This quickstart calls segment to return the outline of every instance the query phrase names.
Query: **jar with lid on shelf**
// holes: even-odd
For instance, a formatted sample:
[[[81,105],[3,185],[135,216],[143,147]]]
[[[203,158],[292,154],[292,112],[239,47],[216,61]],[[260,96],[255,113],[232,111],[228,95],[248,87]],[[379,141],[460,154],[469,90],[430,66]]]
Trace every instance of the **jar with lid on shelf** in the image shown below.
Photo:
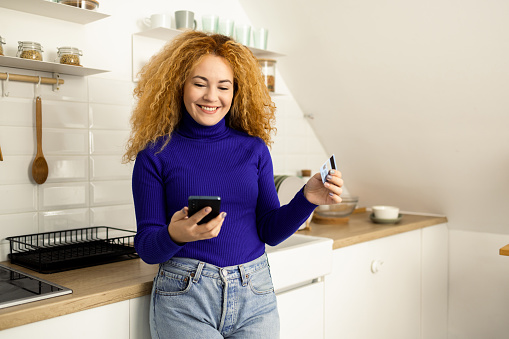
[[[259,63],[260,64],[267,88],[268,88],[269,92],[274,92],[275,90],[275,68],[276,60],[270,59],[258,59]]]
[[[85,9],[89,10],[96,11],[99,6],[99,2],[96,0],[58,0],[58,3],[71,6]]]
[[[42,61],[43,59],[42,53],[43,51],[41,44],[36,42],[26,41],[18,41],[18,51],[17,56],[21,58],[33,60]]]
[[[58,62],[61,64],[66,64],[70,65],[81,66],[80,61],[80,56],[83,56],[82,51],[77,48],[73,47],[66,46],[64,47],[58,47],[57,58],[54,62]]]
[[[3,46],[5,43],[5,42],[4,38],[0,36],[0,56],[3,56],[4,55],[3,50]]]

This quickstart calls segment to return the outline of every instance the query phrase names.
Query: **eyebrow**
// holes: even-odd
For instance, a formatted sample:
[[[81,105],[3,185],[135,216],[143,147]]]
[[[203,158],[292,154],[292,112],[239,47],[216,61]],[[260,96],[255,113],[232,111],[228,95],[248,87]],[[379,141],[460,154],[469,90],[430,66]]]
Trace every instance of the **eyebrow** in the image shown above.
[[[198,76],[194,76],[193,79],[198,78],[203,80],[207,82],[208,82],[208,79],[205,77],[197,75]],[[224,79],[226,80],[220,80],[219,83],[225,83],[227,82],[231,84],[233,83],[228,79]]]

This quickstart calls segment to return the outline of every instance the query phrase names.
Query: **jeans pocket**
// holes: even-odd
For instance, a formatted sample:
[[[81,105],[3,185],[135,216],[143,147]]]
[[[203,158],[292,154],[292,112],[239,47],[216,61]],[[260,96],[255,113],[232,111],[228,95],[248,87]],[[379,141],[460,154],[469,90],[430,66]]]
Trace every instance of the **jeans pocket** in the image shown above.
[[[186,293],[190,290],[192,285],[191,278],[190,274],[176,273],[161,269],[156,279],[155,284],[155,293],[168,296],[181,295]]]
[[[259,270],[251,273],[249,276],[249,285],[252,292],[258,295],[268,294],[273,292],[274,290],[269,268],[265,266],[265,268]]]

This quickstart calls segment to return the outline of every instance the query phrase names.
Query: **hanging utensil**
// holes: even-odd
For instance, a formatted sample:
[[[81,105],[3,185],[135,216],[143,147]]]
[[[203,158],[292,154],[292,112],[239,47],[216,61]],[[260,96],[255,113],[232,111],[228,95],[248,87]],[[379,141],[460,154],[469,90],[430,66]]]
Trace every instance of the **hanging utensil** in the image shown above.
[[[36,99],[36,125],[37,147],[37,153],[32,165],[32,174],[33,178],[37,184],[43,184],[46,180],[48,176],[48,166],[43,154],[42,147],[42,107],[41,98],[38,96]]]
[[[1,146],[0,148],[0,161],[3,161],[2,151],[1,150]]]

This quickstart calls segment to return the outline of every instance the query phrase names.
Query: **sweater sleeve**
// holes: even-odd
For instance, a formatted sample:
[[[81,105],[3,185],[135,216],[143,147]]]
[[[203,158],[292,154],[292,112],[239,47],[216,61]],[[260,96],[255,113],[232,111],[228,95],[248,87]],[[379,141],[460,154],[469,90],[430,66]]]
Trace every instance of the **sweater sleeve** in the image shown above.
[[[137,226],[137,233],[135,237],[135,249],[142,260],[149,264],[155,264],[164,262],[174,256],[181,248],[181,246],[173,242],[169,235],[167,228],[169,222],[166,217],[165,198],[164,181],[161,174],[162,170],[161,165],[150,151],[147,149],[138,154],[133,171],[132,182],[132,186]]]
[[[268,148],[264,146],[260,157],[258,182],[259,192],[256,211],[258,232],[260,239],[270,246],[274,246],[280,243],[295,233],[302,224],[306,221],[317,206],[309,202],[305,197],[303,192],[304,187],[298,191],[294,197],[288,204],[281,206],[278,197],[274,182],[273,166],[271,157]]]

